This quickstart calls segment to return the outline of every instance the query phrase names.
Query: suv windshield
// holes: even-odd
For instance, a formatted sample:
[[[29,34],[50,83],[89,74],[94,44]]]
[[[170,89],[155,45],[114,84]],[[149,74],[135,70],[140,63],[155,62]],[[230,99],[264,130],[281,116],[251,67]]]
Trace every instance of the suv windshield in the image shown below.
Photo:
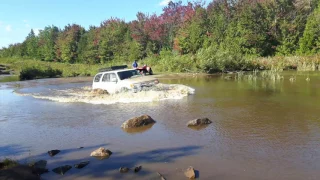
[[[120,79],[121,80],[130,78],[134,76],[141,76],[141,74],[136,70],[130,70],[126,71],[122,71],[117,73]]]

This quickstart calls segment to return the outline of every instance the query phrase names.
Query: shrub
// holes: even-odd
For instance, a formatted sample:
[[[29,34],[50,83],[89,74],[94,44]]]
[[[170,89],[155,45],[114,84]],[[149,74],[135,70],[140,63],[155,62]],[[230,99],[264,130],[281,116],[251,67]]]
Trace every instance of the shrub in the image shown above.
[[[50,67],[44,68],[46,69],[41,69],[38,67],[32,66],[34,67],[29,67],[23,68],[21,72],[20,71],[19,79],[22,80],[28,80],[40,78],[49,78],[58,77],[62,76],[62,71],[57,69],[53,69]]]

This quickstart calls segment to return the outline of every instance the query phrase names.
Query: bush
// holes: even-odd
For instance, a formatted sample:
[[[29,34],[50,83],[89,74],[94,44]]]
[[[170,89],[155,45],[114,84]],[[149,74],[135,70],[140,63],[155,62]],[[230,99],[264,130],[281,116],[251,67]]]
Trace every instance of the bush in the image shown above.
[[[219,49],[216,47],[212,46],[205,49],[201,49],[197,54],[197,60],[198,58],[200,63],[199,66],[200,70],[204,72],[209,73],[228,71],[243,70],[248,69],[252,70],[255,68],[253,63],[252,62],[252,57],[247,56],[247,57],[242,54],[237,52],[230,49]]]
[[[41,69],[38,67],[32,66],[34,67],[29,67],[23,68],[21,72],[20,71],[19,79],[22,80],[28,80],[40,78],[49,78],[58,77],[62,76],[62,71],[57,69],[53,69],[50,67],[44,68],[46,69]]]

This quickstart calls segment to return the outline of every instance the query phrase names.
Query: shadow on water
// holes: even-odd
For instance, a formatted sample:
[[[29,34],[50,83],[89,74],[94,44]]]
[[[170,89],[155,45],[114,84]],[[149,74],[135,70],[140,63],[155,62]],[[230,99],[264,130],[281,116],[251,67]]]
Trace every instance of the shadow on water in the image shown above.
[[[149,177],[152,176],[156,179],[160,178],[156,176],[156,171],[152,171],[148,168],[148,164],[157,163],[172,163],[181,158],[197,154],[202,147],[200,146],[185,146],[173,148],[166,148],[147,151],[139,152],[128,154],[124,154],[124,152],[113,152],[110,158],[102,160],[97,159],[88,155],[91,153],[87,153],[86,157],[80,158],[70,158],[70,156],[78,151],[86,151],[91,152],[99,147],[103,147],[110,148],[112,152],[112,146],[105,144],[87,147],[68,149],[59,149],[62,151],[53,157],[49,157],[47,152],[37,155],[23,159],[18,162],[25,163],[30,162],[30,160],[36,161],[41,160],[45,160],[48,162],[47,167],[49,169],[49,173],[43,174],[41,179],[61,179],[59,178],[74,179],[81,178],[88,179],[97,178],[120,179],[130,179],[141,178],[154,179]],[[64,165],[71,165],[72,169],[62,176],[54,173],[51,169]],[[79,163],[82,161],[87,161],[88,159],[91,163],[82,169],[78,169],[74,168],[74,164]],[[128,172],[123,174],[118,172],[120,167],[128,167],[132,169]],[[142,166],[142,170],[140,172],[136,173],[133,172],[133,168],[140,165]]]
[[[75,176],[82,176],[90,178],[100,178],[104,177],[112,179],[129,179],[135,177],[128,177],[127,174],[122,174],[117,171],[121,167],[126,167],[133,168],[136,166],[142,165],[142,170],[134,176],[143,177],[151,174],[155,174],[157,172],[152,172],[147,168],[149,163],[171,163],[180,158],[197,154],[197,150],[201,148],[200,146],[182,146],[184,147],[172,148],[168,148],[160,149],[129,154],[125,155],[121,155],[121,153],[116,153],[107,160],[103,161],[93,161],[88,168],[84,169]],[[130,174],[133,174],[132,170]]]
[[[24,154],[28,152],[29,152],[30,147],[29,149],[29,147],[27,147],[22,146],[14,144],[12,145],[0,146],[0,159],[6,158],[8,156],[13,156],[11,155],[18,156]]]
[[[55,148],[61,151],[60,152],[51,158],[48,154],[48,152],[44,152],[40,154],[34,155],[30,155],[27,157],[18,161],[21,163],[23,163],[25,164],[36,161],[41,160],[46,160],[49,162],[52,158],[52,160],[59,161],[72,154],[72,153],[76,153],[89,151],[92,150],[92,151],[100,147],[108,147],[109,144],[101,144],[97,145],[84,147],[78,147],[66,149],[63,149]],[[48,149],[47,151],[54,150],[52,149]],[[59,166],[59,164],[55,164],[55,163],[53,164]]]

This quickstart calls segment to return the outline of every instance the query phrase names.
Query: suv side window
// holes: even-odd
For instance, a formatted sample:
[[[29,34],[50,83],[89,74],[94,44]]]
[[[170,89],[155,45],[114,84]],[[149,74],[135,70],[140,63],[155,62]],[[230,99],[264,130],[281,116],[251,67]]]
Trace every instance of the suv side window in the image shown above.
[[[99,82],[102,75],[103,74],[99,74],[95,76],[94,81],[95,82]]]
[[[104,74],[104,75],[102,79],[102,82],[111,82],[112,77],[113,78],[116,78],[116,74],[114,73],[108,73]]]
[[[110,73],[110,82],[111,80],[112,79],[117,79],[116,74],[114,73]]]
[[[110,74],[106,74],[108,73],[104,74],[103,79],[102,77],[102,82],[109,82],[110,80]]]

